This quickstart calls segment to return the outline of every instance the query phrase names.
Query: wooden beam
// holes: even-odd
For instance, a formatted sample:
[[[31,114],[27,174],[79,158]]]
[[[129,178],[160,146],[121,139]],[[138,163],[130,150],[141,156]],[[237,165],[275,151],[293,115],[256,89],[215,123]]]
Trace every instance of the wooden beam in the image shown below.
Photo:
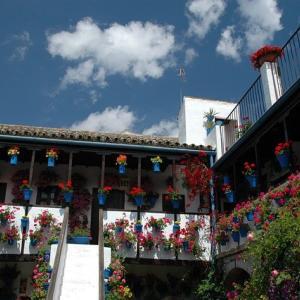
[[[140,189],[141,185],[141,157],[138,157],[138,186]]]
[[[68,181],[71,180],[72,176],[72,172],[73,156],[73,152],[70,152],[69,155],[69,161],[68,170],[68,174],[67,179]]]
[[[28,182],[29,180],[29,185],[31,185],[32,184],[33,172],[34,167],[35,159],[36,150],[32,150],[31,162],[30,165],[29,175]]]
[[[102,188],[104,187],[105,177],[105,157],[106,157],[104,153],[102,156],[101,171],[100,183]]]
[[[99,258],[99,300],[104,300],[104,255],[104,248],[103,223],[103,210],[101,207],[99,210],[99,236],[98,240]]]
[[[173,187],[175,190],[176,186],[176,162],[174,158],[172,161],[172,179]]]

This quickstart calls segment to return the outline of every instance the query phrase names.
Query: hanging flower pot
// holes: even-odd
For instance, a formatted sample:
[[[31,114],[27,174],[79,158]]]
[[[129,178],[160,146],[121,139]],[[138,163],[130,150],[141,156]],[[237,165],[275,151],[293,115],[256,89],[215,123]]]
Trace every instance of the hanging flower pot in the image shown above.
[[[232,231],[231,235],[234,242],[235,242],[239,243],[240,239],[240,232],[238,231]]]
[[[127,156],[122,154],[120,154],[117,158],[116,163],[119,167],[118,166],[119,172],[119,174],[125,174],[126,170],[127,160]]]
[[[179,231],[180,231],[180,224],[176,223],[173,225],[173,233],[175,233]]]
[[[153,171],[156,172],[160,172],[160,164],[158,163],[154,163],[153,166]]]
[[[115,229],[115,233],[117,234],[121,234],[123,231],[123,227],[119,226],[116,226]]]
[[[55,165],[55,158],[53,157],[48,157],[48,167],[54,167]]]
[[[73,197],[73,188],[71,180],[68,180],[66,184],[64,183],[63,182],[58,184],[58,186],[62,191],[64,196],[64,200],[66,203],[70,203],[72,201]]]
[[[227,201],[227,203],[234,203],[235,202],[234,199],[234,195],[233,191],[228,191],[230,192],[226,192],[225,194]]]
[[[18,161],[18,155],[20,154],[20,150],[19,146],[13,146],[8,149],[8,156],[10,156],[10,164],[13,165],[17,165]]]
[[[119,174],[125,174],[126,172],[126,166],[124,165],[119,165],[118,170],[119,168]]]
[[[73,196],[73,192],[65,192],[64,195],[64,200],[66,203],[70,203],[72,200]]]
[[[9,246],[13,246],[15,242],[15,240],[13,239],[8,239],[7,242]]]
[[[85,245],[90,243],[90,239],[89,236],[73,236],[71,241],[72,241],[73,244],[78,244]]]
[[[32,190],[30,189],[25,188],[24,190],[23,188],[23,197],[25,201],[30,201],[31,196],[32,194]]]
[[[37,239],[30,239],[30,246],[35,247],[36,247],[37,243],[38,243]]]
[[[135,226],[135,230],[137,233],[141,233],[143,230],[143,225],[140,223],[136,223]]]
[[[184,251],[187,252],[189,251],[189,241],[186,240],[182,242],[182,246]]]
[[[143,204],[143,196],[137,196],[134,198],[135,204],[136,206],[141,207]]]
[[[109,276],[110,278],[113,272],[112,269],[108,268],[104,269],[104,279],[109,279]]]
[[[172,200],[172,203],[171,201],[173,209],[179,209],[180,204],[178,200]]]
[[[29,220],[27,216],[23,216],[21,220],[21,224],[22,232],[26,232],[28,226]]]
[[[254,175],[246,175],[246,177],[245,175],[246,179],[248,182],[251,188],[256,188],[257,186],[257,177]]]
[[[151,161],[153,165],[153,171],[156,172],[160,172],[160,165],[162,162],[162,158],[161,160],[160,156],[156,156],[156,157],[151,158]]]
[[[106,195],[101,193],[98,194],[98,199],[99,205],[105,205],[106,201]]]
[[[247,237],[247,234],[249,230],[247,226],[243,226],[243,224],[240,228],[240,236],[244,238],[245,237]]]
[[[230,184],[230,177],[225,175],[223,178],[223,184]]]
[[[139,207],[141,207],[143,204],[143,199],[146,194],[142,188],[138,187],[132,187],[132,188],[129,193],[129,194],[134,200],[135,205]]]
[[[17,165],[18,161],[18,156],[16,155],[12,155],[10,158],[10,164],[13,165]]]
[[[246,217],[248,221],[253,221],[254,217],[253,211],[248,212],[246,213]]]
[[[43,284],[43,288],[47,291],[49,288],[49,282],[44,282]]]
[[[289,157],[288,153],[282,153],[284,154],[280,154],[276,156],[277,159],[280,165],[281,169],[287,169],[289,166]]]
[[[45,262],[49,262],[50,260],[50,251],[49,250],[45,250],[44,255],[43,257]]]

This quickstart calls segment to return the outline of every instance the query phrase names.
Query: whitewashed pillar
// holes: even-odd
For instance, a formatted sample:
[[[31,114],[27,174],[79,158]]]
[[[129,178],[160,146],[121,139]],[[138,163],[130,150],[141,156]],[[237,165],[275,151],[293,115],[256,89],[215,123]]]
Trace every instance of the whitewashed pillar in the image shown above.
[[[281,96],[282,94],[282,87],[279,69],[278,63],[276,62],[266,62],[261,66],[260,71],[261,77],[264,95],[266,105],[266,109],[270,108]]]

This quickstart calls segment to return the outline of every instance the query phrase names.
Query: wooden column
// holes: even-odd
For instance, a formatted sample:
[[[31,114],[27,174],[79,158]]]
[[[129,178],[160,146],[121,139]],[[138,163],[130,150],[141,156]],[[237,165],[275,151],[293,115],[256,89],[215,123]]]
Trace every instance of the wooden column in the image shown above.
[[[138,157],[138,186],[140,189],[141,185],[141,157]]]
[[[72,176],[72,172],[73,156],[73,152],[70,152],[69,155],[69,159],[68,170],[68,174],[67,179],[68,181],[71,180]]]
[[[29,185],[31,185],[32,184],[33,172],[34,167],[35,159],[36,150],[32,150],[31,162],[30,165],[29,175],[28,182],[29,180]]]
[[[104,300],[104,272],[103,274],[104,268],[104,247],[103,222],[103,218],[104,214],[102,205],[99,208],[99,224],[98,241],[99,261],[99,300]],[[105,173],[105,156],[103,153],[102,157],[101,168],[101,173],[100,184],[102,188],[104,187]]]
[[[258,142],[256,142],[254,146],[255,156],[256,163],[257,175],[257,192],[259,193],[261,190],[261,168],[259,156],[258,149]]]

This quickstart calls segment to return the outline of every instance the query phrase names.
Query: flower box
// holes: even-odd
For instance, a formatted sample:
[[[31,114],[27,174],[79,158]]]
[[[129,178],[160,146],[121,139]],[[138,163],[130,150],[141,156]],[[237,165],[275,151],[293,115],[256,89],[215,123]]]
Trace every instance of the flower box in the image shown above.
[[[73,236],[71,240],[72,243],[75,244],[89,244],[90,242],[90,238],[87,236]]]

